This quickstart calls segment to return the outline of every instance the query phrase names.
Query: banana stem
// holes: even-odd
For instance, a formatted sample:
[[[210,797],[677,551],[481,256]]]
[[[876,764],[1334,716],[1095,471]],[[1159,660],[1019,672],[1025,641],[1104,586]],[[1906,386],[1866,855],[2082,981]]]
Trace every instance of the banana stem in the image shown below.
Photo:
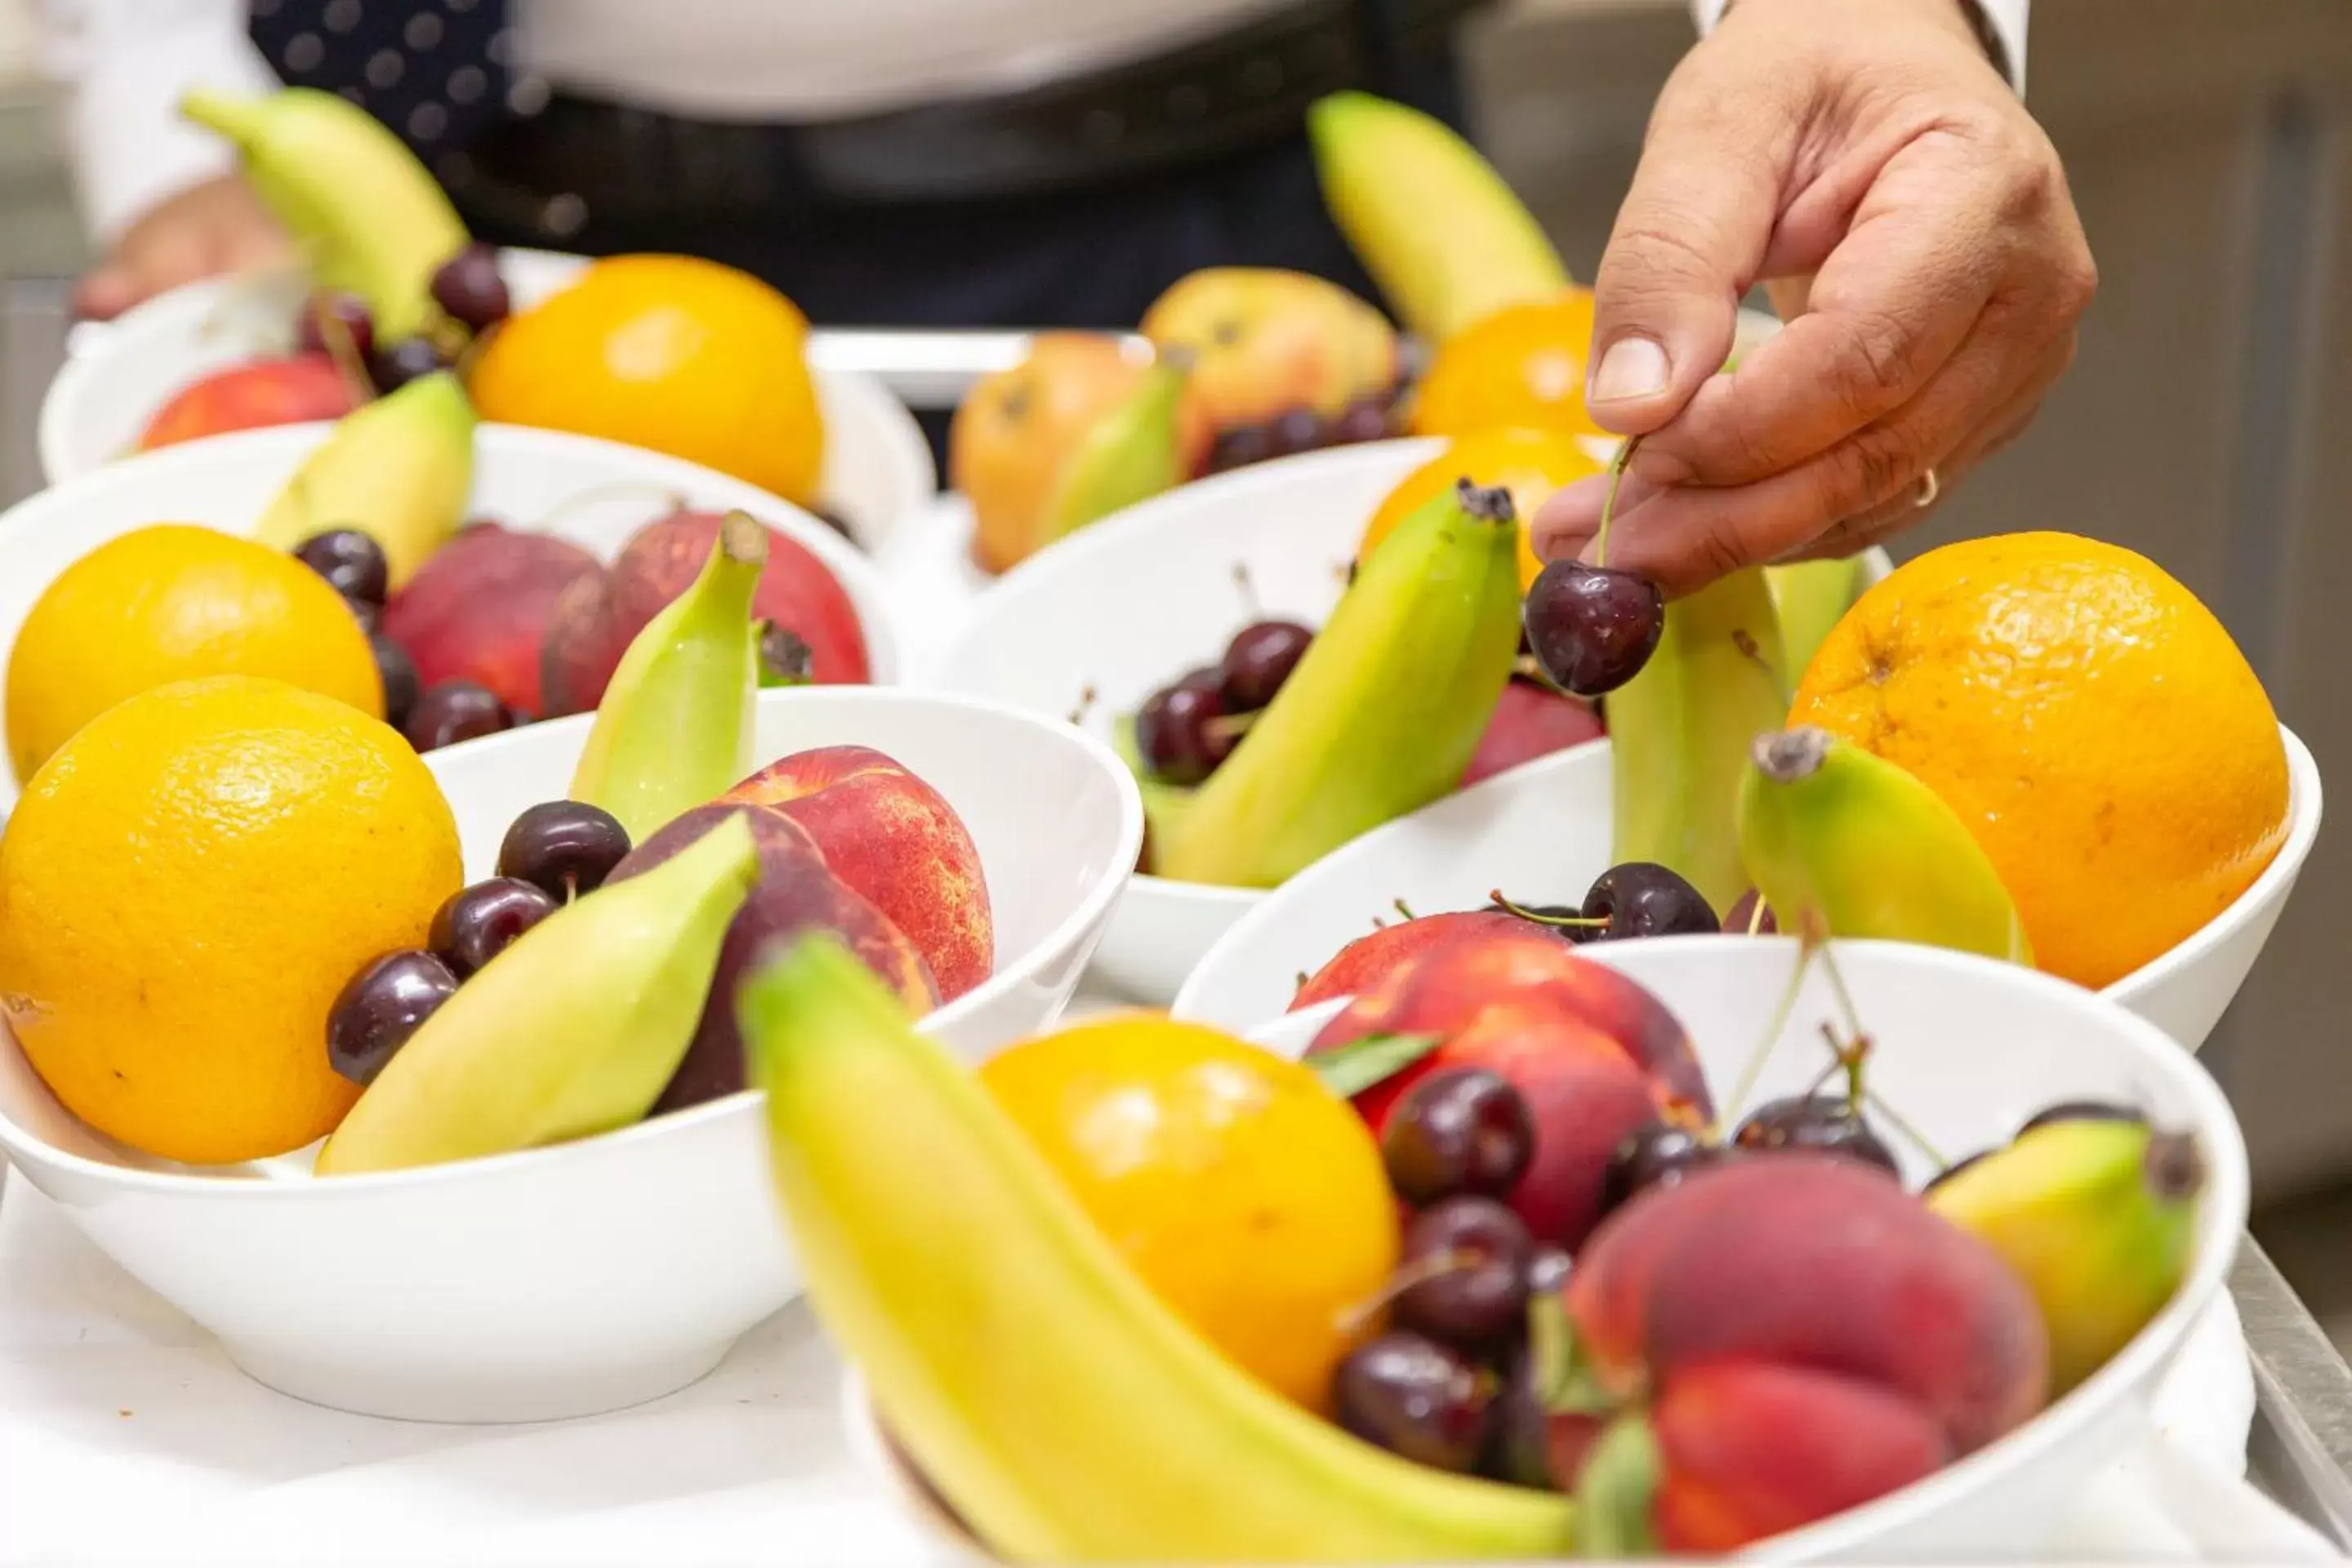
[[[1608,471],[1609,484],[1595,539],[1594,565],[1605,569],[1607,563],[1607,544],[1622,479],[1632,455],[1641,440],[1639,436],[1627,437],[1612,458]]]

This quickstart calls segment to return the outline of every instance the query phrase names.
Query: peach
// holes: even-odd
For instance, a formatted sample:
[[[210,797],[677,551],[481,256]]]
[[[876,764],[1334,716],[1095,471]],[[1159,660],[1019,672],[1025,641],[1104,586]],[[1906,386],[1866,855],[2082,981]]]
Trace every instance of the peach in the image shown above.
[[[356,407],[360,400],[351,383],[330,357],[320,353],[256,359],[207,375],[182,389],[152,416],[135,445],[143,451],[226,432],[310,421],[338,419]]]
[[[708,559],[722,519],[717,512],[677,511],[647,525],[632,537],[593,587],[563,594],[549,626],[541,651],[541,689],[549,716],[593,709],[629,641],[665,606],[690,584]],[[864,635],[852,601],[830,571],[807,549],[771,527],[769,555],[754,600],[754,615],[797,634],[812,649],[814,679],[818,684],[863,683],[869,674]]]
[[[958,997],[987,979],[993,968],[992,915],[981,860],[969,833],[953,809],[931,786],[879,751],[844,744],[787,755],[727,792],[722,803],[763,805],[791,818],[813,838],[833,875],[892,921],[924,957],[942,1001]]]
[[[1465,787],[1513,766],[1594,740],[1605,733],[1605,726],[1595,708],[1538,684],[1515,679],[1508,682],[1460,783]]]
[[[1729,1362],[1762,1362],[1858,1379],[1915,1405],[1956,1457],[1974,1451],[2041,1410],[2048,1389],[2048,1337],[2032,1295],[1989,1245],[1940,1217],[1877,1171],[1835,1156],[1791,1152],[1744,1158],[1689,1173],[1675,1186],[1645,1190],[1600,1225],[1580,1254],[1564,1293],[1580,1350],[1607,1385],[1625,1393],[1666,1387],[1685,1372]]]
[[[509,705],[535,715],[545,711],[541,682],[542,645],[562,597],[576,585],[601,578],[603,567],[590,552],[554,535],[511,531],[492,523],[467,527],[437,551],[386,605],[383,630],[409,654],[425,686],[459,678],[479,681]]]
[[[1374,987],[1387,974],[1430,948],[1491,931],[1525,931],[1528,924],[1515,917],[1494,910],[1445,912],[1384,925],[1348,944],[1302,984],[1287,1009],[1294,1012],[1339,996],[1354,996]]]
[[[816,842],[802,826],[780,811],[755,805],[712,805],[690,810],[631,850],[607,880],[620,880],[659,864],[709,831],[731,812],[749,819],[760,858],[759,877],[725,935],[709,999],[688,1054],[653,1110],[658,1114],[733,1093],[745,1086],[744,1055],[733,1004],[735,987],[747,970],[771,945],[798,931],[819,927],[834,932],[919,1016],[937,1005],[938,993],[919,950],[887,917],[830,872]]]
[[[1294,409],[1310,409],[1328,418],[1360,398],[1389,394],[1400,377],[1401,359],[1395,331],[1377,309],[1329,281],[1295,271],[1257,268],[1213,268],[1194,271],[1171,285],[1148,310],[1139,330],[1160,349],[1183,348],[1193,355],[1189,395],[1217,431],[1265,424]]]

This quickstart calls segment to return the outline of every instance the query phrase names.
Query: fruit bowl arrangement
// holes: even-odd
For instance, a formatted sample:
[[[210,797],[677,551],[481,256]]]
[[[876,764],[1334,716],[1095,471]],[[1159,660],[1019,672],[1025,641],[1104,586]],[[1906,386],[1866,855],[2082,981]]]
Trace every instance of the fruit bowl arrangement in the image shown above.
[[[236,1363],[267,1384],[341,1409],[430,1420],[505,1421],[594,1413],[652,1398],[702,1375],[740,1333],[796,1294],[799,1268],[763,1190],[761,1126],[725,1000],[741,966],[779,931],[833,931],[894,984],[926,1029],[967,1061],[1046,1025],[1066,1001],[1140,841],[1140,810],[1126,770],[1106,748],[1064,727],[971,700],[872,689],[770,690],[760,695],[745,751],[759,766],[713,802],[647,834],[629,779],[666,775],[677,737],[656,715],[676,708],[677,673],[624,671],[629,695],[599,710],[436,752],[424,761],[448,814],[450,859],[419,897],[442,902],[388,954],[380,937],[341,942],[348,974],[304,974],[286,1075],[314,1078],[329,1105],[327,1141],[274,1154],[218,1145],[237,1112],[226,1089],[194,1134],[152,1103],[110,1100],[75,1068],[73,1042],[13,1031],[0,1044],[0,1149],[128,1271],[216,1334]],[[215,1071],[234,1080],[268,1044],[260,1031],[205,1045]],[[56,963],[18,950],[0,959],[14,984],[41,989]],[[148,1152],[68,1110],[65,1099],[182,1159]],[[637,708],[635,741],[595,738],[622,704]],[[32,849],[20,841],[0,855],[0,878],[15,878]],[[173,1003],[158,993],[150,1026],[169,1030]]]
[[[870,988],[824,953],[791,953],[752,982],[745,1015],[787,1222],[826,1228],[808,1284],[817,1315],[863,1374],[850,1398],[859,1447],[960,1560],[1424,1561],[1754,1553],[1776,1560],[2033,1560],[2102,1469],[2135,1455],[2231,1514],[2202,1545],[2294,1542],[2255,1493],[2151,1426],[2156,1387],[2222,1292],[2247,1204],[2244,1147],[2219,1088],[2160,1032],[2103,998],[2015,965],[1913,945],[1687,937],[1570,951],[1522,931],[1508,954],[1429,953],[1409,983],[1328,1002],[1241,1040],[1134,1014],[1010,1047],[971,1079],[857,996]],[[1104,1155],[1085,1131],[1092,1107],[1153,1108],[1168,1131]],[[895,1137],[856,1109],[883,1081],[909,1132]],[[922,1138],[929,1181],[903,1181],[907,1137]],[[1237,1226],[1216,1265],[1201,1260],[1219,1226]],[[914,1237],[971,1237],[909,1259]],[[1314,1356],[1328,1382],[1282,1375]],[[982,1345],[958,1325],[1002,1324]]]

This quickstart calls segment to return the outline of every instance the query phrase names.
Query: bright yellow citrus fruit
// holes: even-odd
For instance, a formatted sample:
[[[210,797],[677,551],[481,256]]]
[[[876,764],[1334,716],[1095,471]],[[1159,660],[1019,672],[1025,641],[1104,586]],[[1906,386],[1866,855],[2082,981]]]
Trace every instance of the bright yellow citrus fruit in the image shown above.
[[[1585,406],[1585,388],[1594,321],[1592,295],[1579,287],[1553,298],[1510,306],[1472,323],[1441,343],[1412,395],[1409,413],[1409,426],[1415,435],[1458,435],[1505,426],[1541,428],[1613,439],[1594,424]]]
[[[1325,1409],[1332,1373],[1353,1340],[1359,1314],[1380,1297],[1398,1261],[1398,1215],[1377,1147],[1360,1118],[1305,1067],[1205,1027],[1139,1012],[1101,1018],[1012,1047],[982,1068],[982,1082],[1033,1140],[1100,1227],[1170,1306],[1239,1364],[1301,1405]]]
[[[1528,527],[1538,507],[1553,491],[1576,479],[1605,472],[1607,466],[1574,437],[1553,431],[1501,426],[1456,437],[1437,458],[1407,476],[1384,500],[1369,524],[1359,547],[1359,559],[1366,555],[1401,522],[1465,477],[1484,487],[1501,486],[1509,491],[1521,524],[1518,557],[1522,591],[1531,584],[1543,565],[1533,551]]]
[[[482,419],[582,433],[663,452],[702,464],[804,505],[816,501],[824,446],[824,422],[805,356],[807,324],[800,310],[780,292],[748,274],[705,259],[665,255],[631,255],[594,261],[571,285],[499,324],[468,373],[468,389]]]
[[[2142,556],[2109,544],[2053,531],[1957,542],[1917,558],[1871,588],[1832,632],[1801,679],[1790,722],[1823,726],[1909,769],[1959,812],[2012,894],[2040,966],[2088,987],[2108,985],[2179,943],[2235,900],[2274,858],[2288,830],[2289,781],[2285,750],[2273,709],[2255,674],[2223,626],[2185,587]]]
[[[286,552],[206,528],[166,523],[123,534],[77,560],[45,590],[24,622],[8,660],[5,725],[12,761],[21,782],[89,720],[126,698],[172,681],[221,674],[272,676],[346,702],[373,717],[383,713],[382,680],[366,635],[341,595],[320,576]]]
[[[434,910],[462,881],[453,814],[422,761],[395,731],[351,707],[279,681],[232,675],[160,687],[118,704],[83,728],[36,774],[0,837],[0,1005],[29,1062],[65,1107],[99,1131],[148,1153],[193,1163],[235,1163],[298,1149],[332,1130],[360,1091],[330,1068],[324,1028],[336,993],[370,958],[424,942]]]

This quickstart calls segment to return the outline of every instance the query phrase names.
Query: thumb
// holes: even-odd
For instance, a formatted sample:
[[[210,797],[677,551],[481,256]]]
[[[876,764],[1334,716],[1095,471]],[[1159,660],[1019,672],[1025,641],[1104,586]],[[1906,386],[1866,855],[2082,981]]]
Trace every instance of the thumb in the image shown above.
[[[1672,420],[1709,376],[1721,370],[1733,347],[1738,301],[1762,266],[1778,216],[1786,137],[1785,111],[1749,80],[1727,84],[1688,74],[1706,53],[1703,46],[1660,98],[1641,160],[1595,278],[1594,354],[1586,388],[1588,409],[1601,426],[1622,435],[1644,434]]]
[[[80,320],[107,321],[120,315],[138,300],[139,290],[135,275],[129,267],[119,261],[106,261],[89,272],[77,283],[72,299],[72,311]]]

